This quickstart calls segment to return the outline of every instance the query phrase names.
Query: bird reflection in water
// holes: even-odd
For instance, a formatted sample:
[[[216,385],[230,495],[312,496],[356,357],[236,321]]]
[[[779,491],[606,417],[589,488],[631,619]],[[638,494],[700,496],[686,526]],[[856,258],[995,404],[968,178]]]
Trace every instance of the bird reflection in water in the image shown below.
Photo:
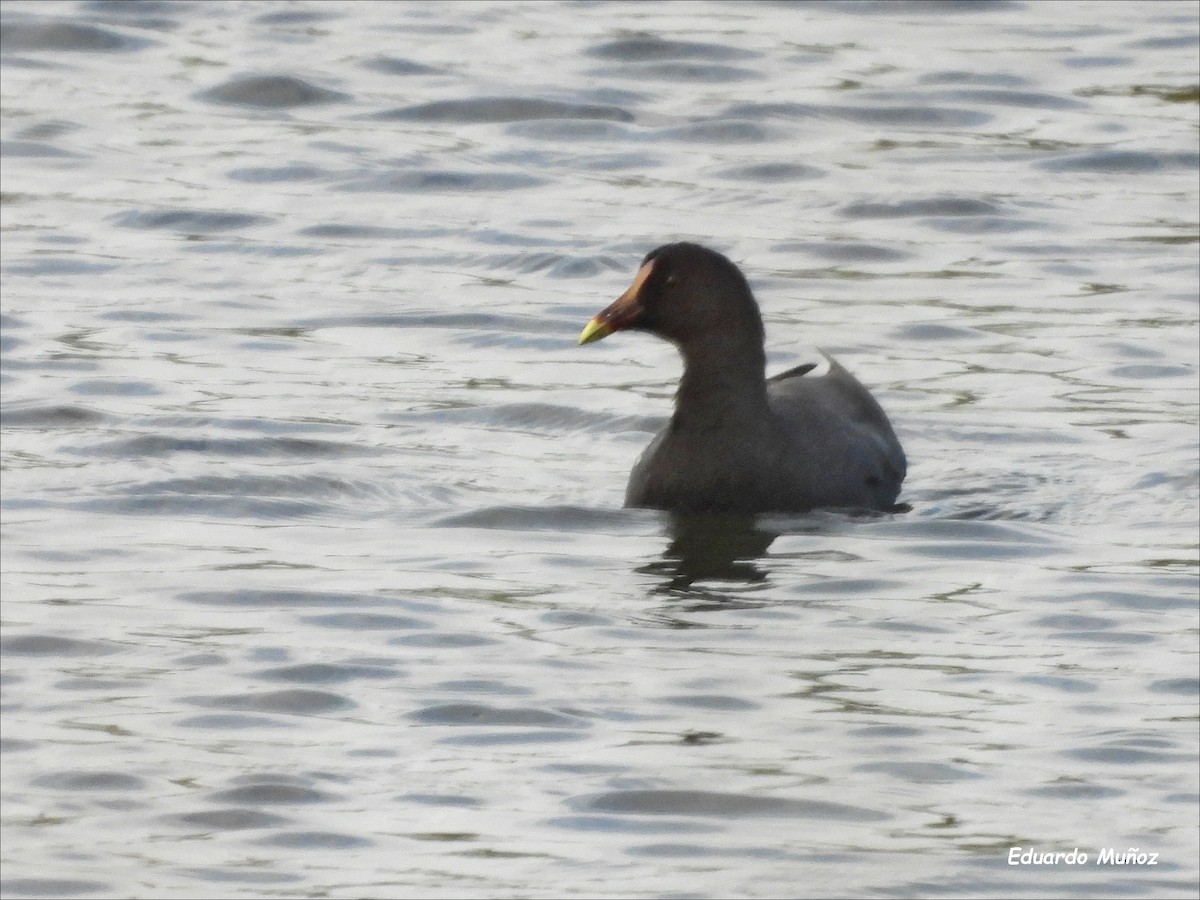
[[[710,599],[723,601],[722,605],[737,602],[734,598],[715,592],[695,590],[692,585],[698,581],[715,581],[738,584],[755,584],[768,580],[768,570],[757,563],[780,533],[763,528],[753,516],[731,516],[712,514],[690,514],[674,513],[667,518],[670,541],[659,560],[642,567],[639,571],[668,578],[657,590],[662,593],[677,594],[693,598],[702,594]]]

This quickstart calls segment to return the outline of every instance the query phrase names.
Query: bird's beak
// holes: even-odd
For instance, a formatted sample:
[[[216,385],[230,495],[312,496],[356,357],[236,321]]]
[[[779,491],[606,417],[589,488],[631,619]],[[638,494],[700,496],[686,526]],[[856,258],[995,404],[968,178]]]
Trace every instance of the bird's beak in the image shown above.
[[[634,325],[641,318],[643,311],[640,299],[640,292],[651,272],[655,260],[651,260],[640,268],[631,285],[619,298],[589,321],[579,336],[579,345],[586,344],[603,339],[612,333]]]

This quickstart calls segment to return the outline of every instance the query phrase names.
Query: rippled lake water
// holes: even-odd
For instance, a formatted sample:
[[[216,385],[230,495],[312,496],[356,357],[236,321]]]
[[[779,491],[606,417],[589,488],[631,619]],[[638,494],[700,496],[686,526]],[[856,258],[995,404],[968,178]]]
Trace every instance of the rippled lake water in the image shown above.
[[[1198,162],[1198,5],[1193,2],[498,3],[146,3],[4,2],[2,31],[3,892],[6,897],[895,897],[1188,896],[1198,891]],[[671,346],[633,334],[578,348],[579,328],[626,287],[645,251],[677,238],[709,243],[743,265],[764,309],[772,372],[834,353],[886,406],[911,459],[901,514],[864,518],[826,512],[741,523],[621,509],[627,470],[668,412],[680,365]],[[1077,850],[1088,862],[1020,865],[1019,853]]]

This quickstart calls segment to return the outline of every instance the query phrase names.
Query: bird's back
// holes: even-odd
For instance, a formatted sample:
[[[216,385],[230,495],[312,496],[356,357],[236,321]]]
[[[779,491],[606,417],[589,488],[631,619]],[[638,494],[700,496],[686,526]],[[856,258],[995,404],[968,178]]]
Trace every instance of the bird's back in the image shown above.
[[[786,442],[782,470],[777,476],[781,490],[789,489],[807,505],[890,509],[894,504],[906,472],[906,457],[885,413],[870,392],[835,360],[829,357],[829,371],[820,377],[808,374],[812,366],[802,366],[768,380],[768,400],[772,415]]]

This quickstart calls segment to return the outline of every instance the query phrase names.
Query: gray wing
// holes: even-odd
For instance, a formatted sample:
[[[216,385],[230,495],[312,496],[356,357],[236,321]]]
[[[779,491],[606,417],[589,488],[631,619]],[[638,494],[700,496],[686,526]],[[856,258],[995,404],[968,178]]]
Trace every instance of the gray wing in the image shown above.
[[[768,381],[768,394],[772,412],[791,449],[786,465],[805,472],[804,482],[825,484],[833,505],[860,505],[884,509],[893,505],[906,473],[906,456],[885,413],[869,391],[835,359],[826,355],[830,368],[823,376],[808,376],[815,365],[800,366],[773,377]]]

